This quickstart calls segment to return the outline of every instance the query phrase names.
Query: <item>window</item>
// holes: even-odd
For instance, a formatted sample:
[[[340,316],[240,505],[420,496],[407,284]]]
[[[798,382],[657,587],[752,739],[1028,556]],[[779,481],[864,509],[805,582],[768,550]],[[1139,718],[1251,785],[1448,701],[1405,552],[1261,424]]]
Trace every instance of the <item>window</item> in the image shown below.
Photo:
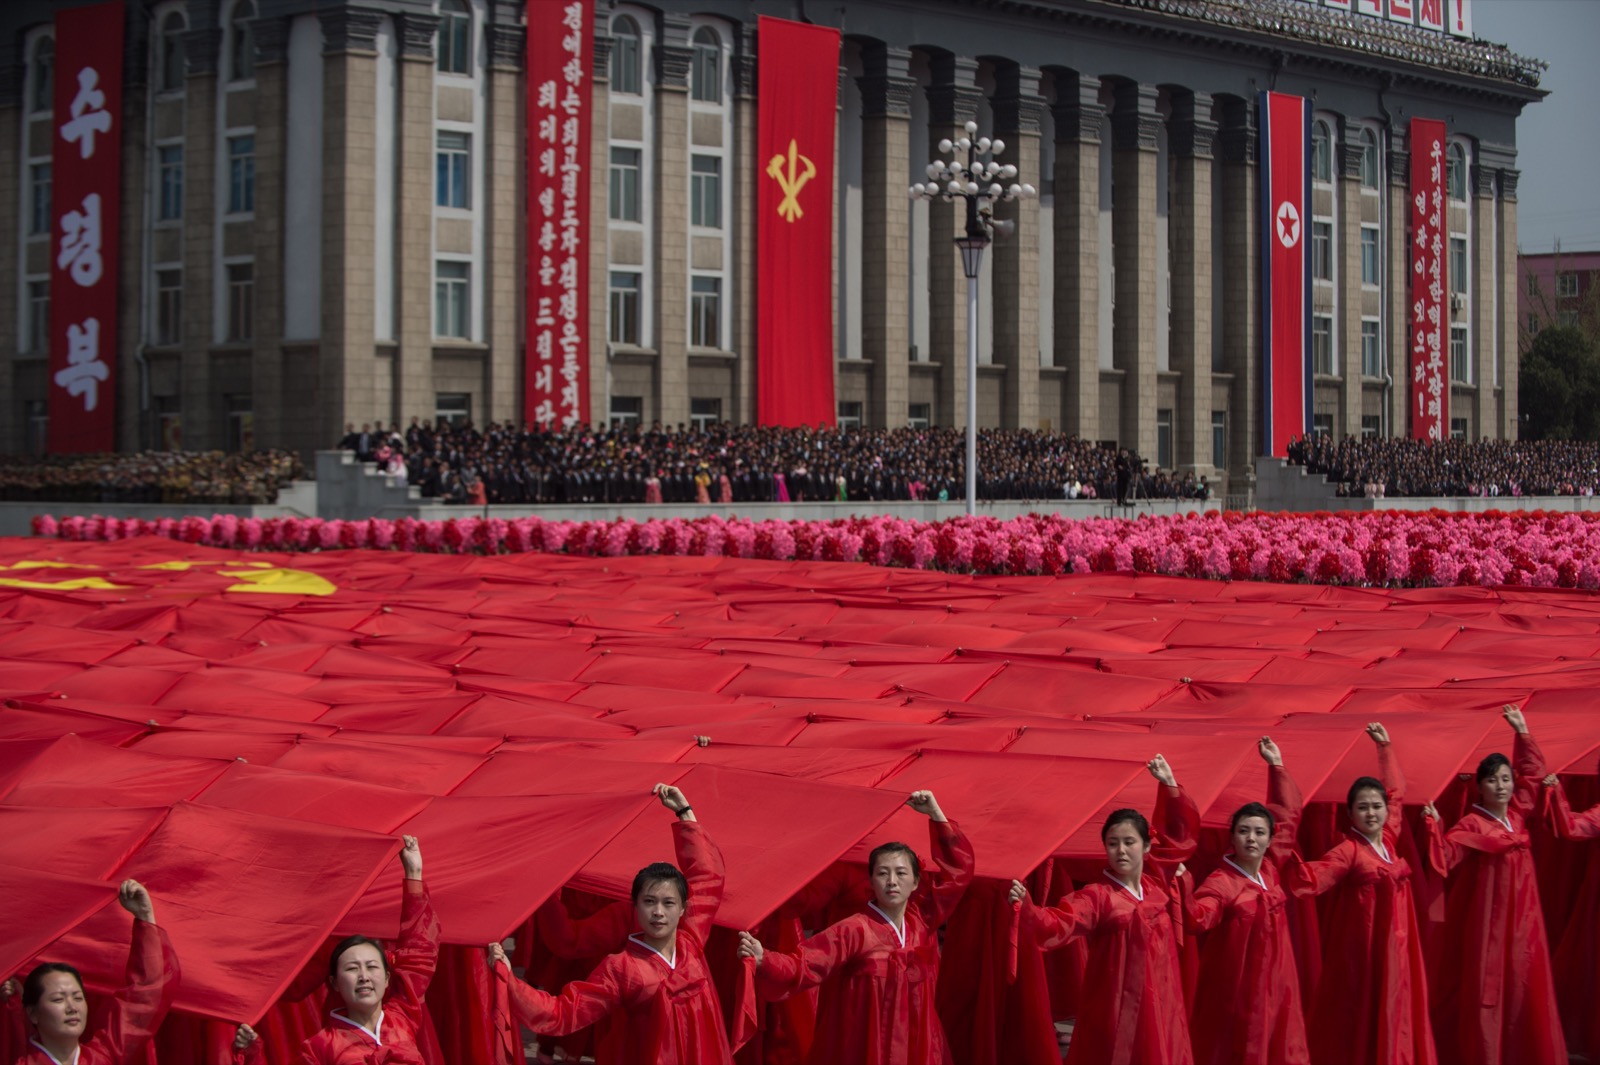
[[[182,272],[178,267],[156,270],[156,314],[154,343],[158,345],[175,345],[181,342],[182,316]]]
[[[694,100],[715,103],[721,101],[721,45],[717,34],[706,26],[696,31],[693,37],[693,53],[691,73],[691,95]]]
[[[1538,316],[1534,314],[1530,314],[1527,319],[1526,328],[1530,334],[1537,334],[1540,330],[1540,320]]]
[[[640,161],[641,153],[639,149],[611,147],[610,151],[609,198],[609,216],[611,220],[640,222]]]
[[[1363,285],[1378,286],[1380,277],[1379,240],[1379,229],[1375,226],[1361,226],[1361,255],[1362,281]]]
[[[471,422],[471,393],[436,393],[435,423],[443,422],[453,426],[461,426]]]
[[[1332,253],[1332,222],[1314,222],[1313,226],[1311,254],[1313,279],[1321,281],[1331,281],[1333,276]]]
[[[931,420],[931,403],[913,403],[908,405],[908,416],[907,423],[909,428],[918,429],[924,429],[929,427]]]
[[[229,173],[229,200],[228,213],[248,213],[254,210],[255,173],[254,135],[228,137]]]
[[[253,263],[237,263],[226,266],[228,293],[226,341],[241,342],[250,340],[253,335]]]
[[[247,394],[225,394],[223,398],[227,422],[226,439],[227,449],[232,452],[245,452],[255,450],[252,403],[251,396]]]
[[[1449,199],[1463,202],[1466,198],[1466,158],[1465,149],[1459,144],[1450,144],[1447,153],[1447,187]]]
[[[42,36],[35,45],[28,80],[28,101],[30,113],[46,112],[53,109],[54,83],[54,37]]]
[[[1578,276],[1575,272],[1559,273],[1556,279],[1556,293],[1558,298],[1569,298],[1578,296]]]
[[[858,401],[839,401],[837,405],[836,426],[840,429],[855,429],[860,427],[862,419],[862,403]]]
[[[1157,414],[1157,466],[1170,469],[1173,465],[1173,418],[1171,409],[1158,409]]]
[[[157,80],[158,92],[182,91],[186,66],[184,46],[185,18],[178,12],[171,12],[162,20],[157,48]]]
[[[157,147],[158,179],[158,198],[157,221],[169,221],[180,220],[183,211],[184,175],[184,150],[182,145],[167,145]],[[249,164],[253,180],[253,156]]]
[[[721,159],[714,156],[694,155],[692,159],[691,178],[691,223],[695,226],[710,228],[721,228]]]
[[[1539,278],[1535,275],[1529,274],[1526,278],[1525,290],[1528,296],[1537,297],[1540,293],[1540,285]]]
[[[1335,372],[1332,351],[1332,317],[1325,315],[1314,315],[1312,321],[1312,341],[1313,373],[1319,375],[1331,375]]]
[[[436,266],[435,336],[465,339],[470,338],[469,323],[470,263],[456,261],[439,261]]]
[[[1465,326],[1451,326],[1449,340],[1450,378],[1455,381],[1469,382],[1471,380],[1468,356],[1468,332]]]
[[[1452,237],[1450,241],[1449,282],[1451,292],[1465,295],[1468,291],[1468,272],[1467,243],[1465,238]]]
[[[697,276],[691,279],[690,342],[691,347],[720,349],[720,278]]]
[[[609,276],[609,339],[614,344],[640,345],[640,298],[641,274],[636,272],[613,272]]]
[[[1333,435],[1333,415],[1329,413],[1313,414],[1312,423],[1312,431],[1315,436],[1326,437],[1331,439]]]
[[[1362,415],[1361,420],[1361,436],[1365,439],[1375,439],[1380,435],[1381,427],[1381,421],[1379,415]]]
[[[1328,125],[1320,120],[1313,125],[1312,152],[1313,176],[1318,183],[1332,183],[1332,139]]]
[[[1227,411],[1213,410],[1211,414],[1212,449],[1211,463],[1215,467],[1221,469],[1227,467]]]
[[[437,70],[443,73],[469,74],[472,33],[471,13],[466,0],[441,0],[438,39]]]
[[[470,157],[471,137],[469,133],[442,130],[437,132],[436,181],[436,206],[465,209],[470,207],[469,189],[470,179]]]
[[[614,396],[610,400],[609,417],[612,424],[637,425],[642,421],[643,405],[643,397],[635,396]]]
[[[254,77],[255,49],[250,21],[257,17],[253,0],[238,0],[231,14],[229,29],[229,81],[247,80]]]
[[[49,162],[30,165],[29,172],[29,202],[30,206],[28,235],[36,236],[49,235],[53,230],[51,193],[52,187],[52,166]]]
[[[157,417],[157,436],[159,449],[165,451],[175,451],[182,450],[183,439],[180,397],[168,395],[151,397]]]
[[[1466,440],[1468,433],[1468,420],[1465,418],[1452,418],[1450,421],[1450,435],[1452,439]]]
[[[42,456],[46,453],[48,445],[48,406],[46,400],[29,400],[24,402],[24,412],[26,436],[26,452],[31,455]]]
[[[1361,324],[1362,333],[1361,342],[1362,375],[1369,377],[1382,377],[1382,369],[1380,351],[1380,322],[1375,319],[1364,319]]]
[[[612,24],[613,43],[610,60],[610,88],[613,93],[627,95],[641,95],[641,44],[639,27],[633,19],[627,16],[620,16]]]
[[[1375,190],[1379,187],[1380,173],[1380,165],[1377,138],[1371,129],[1362,129],[1361,142],[1360,180],[1363,188]]]
[[[27,310],[26,351],[31,354],[40,355],[48,354],[49,320],[50,309],[49,286],[48,280],[33,280],[27,282]]]
[[[693,428],[698,431],[705,431],[710,425],[721,421],[721,398],[699,398],[691,397],[690,419]]]

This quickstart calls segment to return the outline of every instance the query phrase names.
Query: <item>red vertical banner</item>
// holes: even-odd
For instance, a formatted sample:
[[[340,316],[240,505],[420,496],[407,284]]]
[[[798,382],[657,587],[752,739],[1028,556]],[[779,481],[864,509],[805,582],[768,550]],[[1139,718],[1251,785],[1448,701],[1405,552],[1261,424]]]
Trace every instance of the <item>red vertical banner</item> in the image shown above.
[[[567,427],[589,420],[588,358],[590,349],[588,276],[594,0],[527,0],[527,204],[528,240],[524,419],[529,422]]]
[[[1448,422],[1448,390],[1445,372],[1445,342],[1449,311],[1446,294],[1444,178],[1445,174],[1445,124],[1439,120],[1412,118],[1410,126],[1411,171],[1410,178],[1412,239],[1410,243],[1410,412],[1411,438],[1441,440]]]
[[[121,182],[123,1],[61,10],[55,17],[54,139],[52,153],[53,252],[50,283],[48,441],[51,452],[115,451],[119,221]]]
[[[833,187],[834,147],[841,34],[838,30],[761,16],[758,27],[759,69],[758,77],[757,216],[758,420],[764,424],[834,423],[834,339],[832,327]]]
[[[1305,434],[1311,422],[1309,219],[1310,211],[1310,101],[1302,97],[1264,91],[1260,97],[1262,246],[1263,358],[1263,446],[1265,455],[1285,457],[1290,439]]]

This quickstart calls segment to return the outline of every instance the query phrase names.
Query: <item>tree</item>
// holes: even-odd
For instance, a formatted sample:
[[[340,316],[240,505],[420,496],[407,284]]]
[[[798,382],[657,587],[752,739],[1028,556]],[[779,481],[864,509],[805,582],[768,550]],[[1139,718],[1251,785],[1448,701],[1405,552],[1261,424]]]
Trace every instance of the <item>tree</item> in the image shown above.
[[[1600,439],[1600,350],[1581,329],[1570,326],[1549,326],[1539,332],[1520,361],[1518,407],[1525,417],[1522,435],[1524,439]]]

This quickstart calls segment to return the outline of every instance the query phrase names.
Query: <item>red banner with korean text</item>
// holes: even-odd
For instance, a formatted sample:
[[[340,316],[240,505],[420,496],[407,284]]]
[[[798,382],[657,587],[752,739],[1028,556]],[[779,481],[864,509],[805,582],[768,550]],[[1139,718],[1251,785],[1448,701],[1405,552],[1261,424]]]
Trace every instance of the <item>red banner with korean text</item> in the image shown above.
[[[538,424],[568,427],[589,420],[589,321],[588,266],[594,0],[527,0],[527,46],[528,240],[524,420]]]
[[[1445,124],[1439,120],[1412,118],[1410,128],[1411,169],[1410,180],[1411,208],[1409,345],[1410,349],[1410,422],[1412,439],[1441,440],[1448,422],[1448,383],[1445,374],[1445,340],[1448,318],[1444,225]]]
[[[1310,198],[1310,101],[1303,97],[1263,91],[1260,96],[1262,244],[1263,358],[1263,447],[1265,455],[1285,457],[1290,439],[1305,434],[1311,423],[1310,313],[1309,228]]]
[[[52,166],[53,229],[49,329],[48,447],[51,452],[115,451],[118,265],[121,176],[123,1],[60,10],[55,17],[54,135]]]
[[[792,425],[834,423],[834,338],[832,324],[833,188],[834,146],[841,34],[838,30],[762,16],[759,20],[759,122],[757,152],[757,345],[758,420],[763,424]]]

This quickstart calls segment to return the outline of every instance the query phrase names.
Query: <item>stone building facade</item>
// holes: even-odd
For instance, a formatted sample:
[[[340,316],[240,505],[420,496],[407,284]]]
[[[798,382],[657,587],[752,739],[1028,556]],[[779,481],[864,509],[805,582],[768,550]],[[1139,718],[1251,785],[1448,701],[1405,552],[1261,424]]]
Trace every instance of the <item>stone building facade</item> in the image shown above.
[[[836,174],[836,395],[841,423],[962,425],[967,312],[954,206],[908,202],[905,189],[968,119],[998,137],[1040,198],[1002,207],[1017,233],[989,250],[980,285],[979,423],[1063,430],[1132,447],[1163,465],[1214,476],[1241,472],[1259,450],[1262,395],[1257,92],[1268,89],[1311,97],[1315,114],[1312,239],[1315,426],[1332,434],[1403,434],[1410,118],[1444,118],[1449,132],[1452,430],[1470,436],[1513,437],[1517,422],[1516,117],[1541,96],[1538,65],[1494,45],[1293,0],[865,0],[837,6],[782,0],[597,0],[590,262],[591,416],[682,422],[754,418],[757,15],[806,16],[842,29]],[[121,447],[329,446],[347,421],[407,421],[412,415],[522,420],[525,114],[523,0],[128,0],[117,434]],[[0,341],[0,451],[38,448],[45,419],[49,228],[38,224],[49,181],[51,16],[66,0],[12,0],[0,14],[0,194],[19,208],[0,216],[0,320],[16,324]]]

